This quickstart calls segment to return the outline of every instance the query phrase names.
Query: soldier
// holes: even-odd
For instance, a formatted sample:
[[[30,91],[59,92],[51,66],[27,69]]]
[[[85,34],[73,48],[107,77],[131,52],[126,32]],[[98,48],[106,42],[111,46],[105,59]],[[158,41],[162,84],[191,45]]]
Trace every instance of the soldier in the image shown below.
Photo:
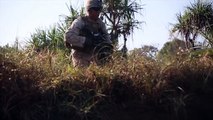
[[[67,46],[71,48],[71,52],[72,62],[75,68],[76,67],[85,67],[89,66],[91,62],[93,62],[92,58],[93,54],[94,43],[97,42],[97,39],[93,39],[88,33],[89,32],[95,35],[96,34],[101,34],[101,36],[105,39],[100,39],[98,40],[103,40],[111,44],[112,43],[110,39],[109,35],[107,32],[106,27],[102,20],[99,17],[100,13],[102,9],[102,1],[100,0],[86,0],[85,9],[86,7],[86,15],[81,17],[79,17],[75,20],[74,20],[72,24],[68,29],[65,34],[65,42]]]

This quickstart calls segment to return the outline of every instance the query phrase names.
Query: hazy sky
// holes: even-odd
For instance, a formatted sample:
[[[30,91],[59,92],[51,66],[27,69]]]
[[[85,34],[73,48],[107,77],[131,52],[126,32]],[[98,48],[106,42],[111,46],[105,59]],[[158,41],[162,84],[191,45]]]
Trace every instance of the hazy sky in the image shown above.
[[[83,6],[84,0],[0,0],[0,45],[2,46],[8,44],[12,45],[17,37],[21,43],[25,43],[28,38],[30,38],[30,34],[34,33],[36,28],[48,29],[51,26],[58,22],[60,18],[59,16],[63,14],[69,15],[69,11],[66,5],[71,3],[76,8],[81,8],[77,6]],[[142,30],[135,30],[133,37],[128,37],[128,49],[131,49],[140,47],[143,45],[153,45],[159,48],[161,48],[165,42],[169,41],[169,30],[171,27],[170,23],[176,23],[176,14],[182,12],[186,9],[184,8],[194,2],[194,0],[137,0],[143,5],[142,16],[137,17],[138,20],[146,22],[141,26]],[[122,46],[122,40],[119,45]]]

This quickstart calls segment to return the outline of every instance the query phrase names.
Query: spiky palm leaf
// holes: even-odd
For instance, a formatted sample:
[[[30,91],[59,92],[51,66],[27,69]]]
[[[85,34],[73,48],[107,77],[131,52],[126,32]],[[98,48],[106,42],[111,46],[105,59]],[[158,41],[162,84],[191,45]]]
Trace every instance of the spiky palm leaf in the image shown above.
[[[209,43],[213,45],[213,10],[212,5],[211,3],[203,2],[199,0],[195,3],[194,3],[187,7],[183,15],[180,14],[178,15],[177,16],[178,23],[174,25],[173,30],[173,32],[176,32],[181,33],[182,37],[183,35],[186,41],[192,40],[190,41],[194,47],[194,42],[196,39],[198,35],[198,34],[204,37]]]
[[[71,14],[67,16],[67,15],[62,16],[64,17],[64,21],[65,21],[67,27],[69,27],[74,20],[79,16],[85,15],[84,14],[84,10],[83,6],[80,10],[74,9],[72,5],[67,5],[67,7],[70,13]]]
[[[182,36],[183,36],[186,42],[186,46],[188,49],[190,45],[189,44],[190,38],[191,40],[190,36],[191,34],[195,34],[192,36],[196,36],[197,33],[193,31],[192,27],[190,25],[191,21],[190,14],[189,12],[185,12],[185,13],[183,16],[181,13],[177,14],[177,22],[174,26],[172,30],[173,33],[176,32]],[[193,41],[191,41],[192,46],[193,46],[193,42],[192,44]]]
[[[133,31],[136,26],[141,23],[141,22],[135,19],[135,16],[137,12],[138,14],[140,9],[141,11],[142,7],[134,0],[104,0],[103,2],[104,4],[103,15],[102,15],[106,22],[110,31],[111,37],[114,43],[116,44],[119,36],[123,34],[128,35],[130,35]]]

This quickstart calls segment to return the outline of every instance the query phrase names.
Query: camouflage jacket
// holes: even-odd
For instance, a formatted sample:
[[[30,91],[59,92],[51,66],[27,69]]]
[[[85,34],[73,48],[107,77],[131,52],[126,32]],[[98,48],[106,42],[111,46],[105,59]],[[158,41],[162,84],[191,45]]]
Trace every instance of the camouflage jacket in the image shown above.
[[[82,48],[84,47],[84,43],[86,38],[87,37],[83,35],[81,31],[82,29],[86,28],[92,32],[94,33],[101,32],[103,37],[105,38],[106,42],[112,43],[111,42],[108,32],[107,34],[107,32],[105,24],[103,23],[101,19],[99,19],[96,21],[94,21],[90,19],[87,17],[80,17],[75,20],[74,20],[72,24],[68,29],[65,34],[65,42],[67,42],[72,47],[77,47]]]
[[[79,48],[84,48],[84,44],[86,39],[86,36],[83,35],[81,30],[85,28],[85,27],[90,30],[90,31],[94,33],[99,32],[101,32],[103,37],[105,38],[105,42],[111,43],[110,37],[108,33],[107,32],[106,27],[102,20],[100,19],[99,19],[96,21],[94,21],[85,16],[86,17],[79,17],[73,21],[72,25],[69,27],[65,34],[65,43],[69,44],[71,47],[72,48],[76,47]],[[77,61],[81,59],[87,61],[91,61],[92,51],[88,51],[86,52],[78,50],[79,49],[72,49],[71,53],[72,57],[73,58],[75,62],[77,59]]]

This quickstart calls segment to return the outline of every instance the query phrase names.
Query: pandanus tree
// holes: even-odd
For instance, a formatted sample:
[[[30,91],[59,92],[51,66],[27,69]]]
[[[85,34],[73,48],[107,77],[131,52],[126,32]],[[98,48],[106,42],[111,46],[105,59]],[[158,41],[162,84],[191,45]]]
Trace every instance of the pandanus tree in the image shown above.
[[[103,8],[102,15],[103,19],[107,25],[108,29],[109,27],[109,32],[111,36],[111,38],[114,44],[117,45],[118,43],[118,38],[121,36],[123,36],[124,40],[124,45],[122,49],[124,55],[126,55],[127,50],[126,46],[127,36],[133,33],[134,29],[140,27],[138,27],[142,22],[137,20],[136,18],[136,14],[139,13],[142,8],[141,5],[134,0],[103,0]]]
[[[187,7],[187,8],[191,14],[192,22],[193,23],[191,23],[195,31],[196,31],[206,39],[211,46],[212,48],[213,46],[213,8],[212,3],[208,2],[203,2],[199,0],[198,1],[198,2],[194,4],[193,4],[189,7]]]
[[[185,41],[186,47],[187,48],[194,47],[194,41],[193,41],[197,36],[197,32],[194,32],[194,31],[191,25],[190,26],[191,18],[190,13],[186,12],[183,16],[181,13],[177,14],[177,19],[178,23],[175,24],[172,30],[173,33],[176,32],[182,36],[186,42]],[[193,39],[191,37],[192,35],[193,37]]]
[[[172,30],[173,33],[176,32],[180,33],[184,38],[187,44],[187,48],[189,48],[190,47],[188,43],[190,43],[192,48],[193,46],[194,48],[194,43],[197,38],[198,35],[200,35],[206,39],[211,47],[213,46],[213,10],[212,3],[206,2],[204,2],[199,0],[195,3],[191,4],[191,6],[186,7],[186,11],[185,9],[183,16],[181,13],[177,15],[177,22],[174,26]]]
[[[71,6],[67,6],[69,10],[70,14],[69,16],[65,15],[61,15],[61,18],[63,18],[63,20],[47,29],[46,30],[42,29],[36,29],[36,31],[32,34],[31,35],[29,41],[28,40],[29,45],[28,47],[32,48],[37,51],[43,50],[44,49],[53,50],[55,51],[60,49],[61,50],[65,50],[66,52],[66,49],[64,45],[64,34],[66,30],[71,24],[79,15],[83,14],[83,7],[80,12],[76,10]]]

